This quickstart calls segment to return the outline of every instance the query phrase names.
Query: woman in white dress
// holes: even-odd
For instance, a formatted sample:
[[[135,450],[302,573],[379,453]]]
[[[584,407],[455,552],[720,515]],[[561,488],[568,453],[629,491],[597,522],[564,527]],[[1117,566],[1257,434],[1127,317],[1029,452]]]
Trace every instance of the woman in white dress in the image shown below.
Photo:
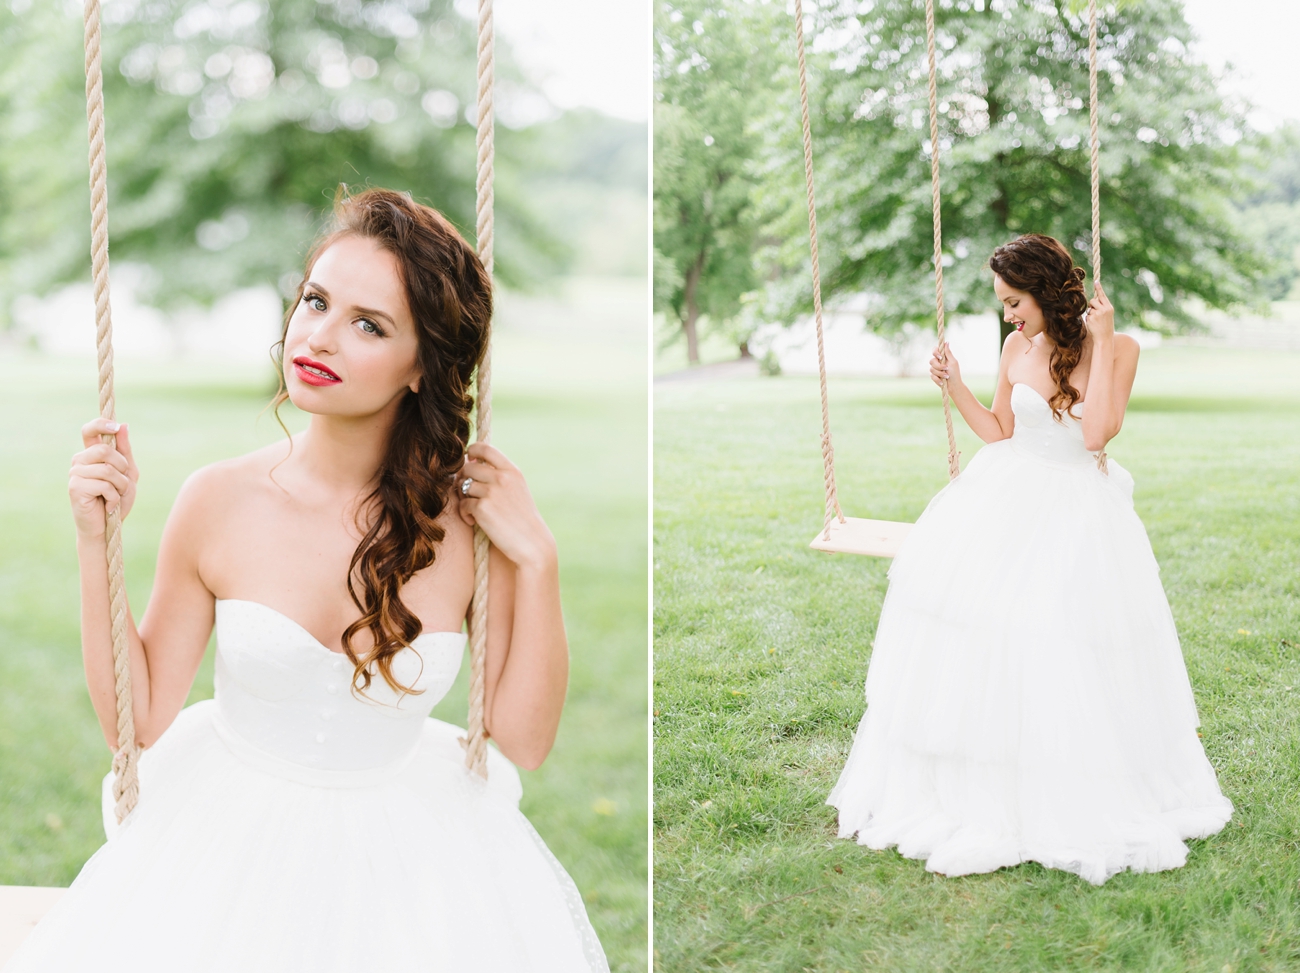
[[[575,886],[518,809],[519,780],[513,764],[535,769],[552,748],[569,671],[555,545],[519,471],[494,447],[467,445],[472,374],[485,351],[492,301],[488,277],[473,251],[442,216],[398,193],[372,189],[337,204],[334,229],[313,250],[282,340],[283,395],[312,417],[308,429],[291,440],[198,470],[180,490],[161,541],[152,597],[138,627],[129,626],[136,729],[142,746],[140,803],[119,829],[106,802],[108,839],[13,960],[7,971],[362,971],[602,971],[608,968]],[[86,448],[73,459],[70,482],[81,572],[83,653],[90,693],[110,748],[117,744],[102,505],[129,513],[138,480],[127,428],[96,419],[82,429]],[[461,631],[473,585],[472,524],[478,523],[491,539],[485,724],[495,743],[486,784],[465,770],[458,729],[427,717],[456,677],[466,640]],[[215,699],[182,709],[215,622],[217,637]],[[114,432],[117,448],[99,443],[101,434]]]
[[[1114,332],[1114,310],[1100,286],[1089,304],[1068,251],[1052,238],[1029,234],[997,249],[991,259],[994,289],[1014,330],[1004,345],[992,409],[984,407],[965,384],[949,347],[937,348],[930,369],[935,383],[944,381],[969,428],[987,443],[921,515],[890,568],[890,586],[882,609],[866,682],[868,707],[829,803],[839,811],[839,833],[876,850],[891,846],[947,876],[985,872],[1031,860],[1099,884],[1121,870],[1154,871],[1180,867],[1188,856],[1185,840],[1219,832],[1233,812],[1198,739],[1198,717],[1172,617],[1147,535],[1132,506],[1133,479],[1103,451],[1121,428],[1139,358],[1136,340]]]

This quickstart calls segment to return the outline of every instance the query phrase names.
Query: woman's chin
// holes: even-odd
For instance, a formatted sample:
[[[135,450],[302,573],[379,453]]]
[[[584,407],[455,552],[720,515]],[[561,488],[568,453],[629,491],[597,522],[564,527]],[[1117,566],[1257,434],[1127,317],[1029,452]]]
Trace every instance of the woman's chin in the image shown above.
[[[308,385],[295,378],[290,378],[286,384],[286,390],[289,400],[296,409],[304,413],[316,415],[334,415],[347,411],[339,408],[341,404],[322,394],[323,390]]]
[[[384,412],[383,403],[356,402],[340,395],[331,388],[316,388],[300,381],[291,381],[286,388],[288,399],[297,410],[306,414],[345,420],[366,421],[375,419]]]

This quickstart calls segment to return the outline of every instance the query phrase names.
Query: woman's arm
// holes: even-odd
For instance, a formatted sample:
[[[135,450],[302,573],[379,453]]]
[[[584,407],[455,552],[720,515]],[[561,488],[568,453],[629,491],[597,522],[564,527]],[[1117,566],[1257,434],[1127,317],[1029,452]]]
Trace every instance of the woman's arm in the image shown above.
[[[962,380],[959,365],[948,344],[936,348],[930,363],[931,378],[940,387],[946,379],[950,397],[970,429],[985,442],[989,443],[1009,438],[1014,430],[1014,416],[1010,405],[1011,385],[1008,378],[1009,362],[1015,347],[1026,340],[1017,332],[1013,332],[1004,344],[992,409],[983,406]]]
[[[128,606],[126,611],[136,742],[145,747],[152,745],[174,719],[186,699],[212,627],[213,598],[198,580],[195,531],[185,525],[196,523],[187,513],[186,490],[182,490],[164,531],[150,606],[138,631]],[[85,450],[74,457],[68,486],[77,530],[77,546],[81,583],[81,624],[83,661],[90,695],[109,748],[117,748],[116,692],[113,665],[104,515],[105,505],[121,511],[124,520],[134,500],[138,475],[125,425],[115,430],[107,420],[97,419],[82,428]],[[117,447],[100,443],[99,436],[116,431]]]
[[[82,427],[84,450],[73,457],[69,475],[69,493],[77,535],[76,543],[80,574],[81,609],[80,614],[83,662],[90,697],[110,749],[117,750],[116,690],[112,653],[111,622],[108,586],[106,511],[116,510],[124,521],[133,504],[139,474],[131,453],[127,426],[99,418]],[[125,611],[132,683],[132,701],[138,737],[141,717],[148,707],[148,664],[128,604]],[[115,446],[101,442],[101,435],[116,435]]]
[[[503,754],[519,766],[532,770],[541,765],[554,743],[567,688],[569,657],[560,599],[558,559],[554,538],[535,505],[522,474],[498,449],[474,443],[456,488],[465,476],[473,480],[468,497],[459,500],[461,514],[466,521],[481,526],[492,542],[489,566],[488,639],[485,681],[485,725]]]
[[[1092,344],[1086,400],[1082,421],[1085,447],[1091,451],[1100,451],[1120,431],[1135,377],[1139,350],[1137,342],[1129,336],[1114,334],[1114,309],[1098,283],[1086,317],[1086,322]]]

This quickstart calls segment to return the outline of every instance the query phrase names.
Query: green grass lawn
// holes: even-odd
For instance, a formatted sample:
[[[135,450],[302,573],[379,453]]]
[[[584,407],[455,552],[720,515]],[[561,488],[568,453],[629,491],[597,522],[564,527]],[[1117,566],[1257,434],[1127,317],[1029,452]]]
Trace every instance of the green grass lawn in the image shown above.
[[[524,774],[524,811],[574,878],[615,971],[645,970],[647,933],[646,368],[643,285],[616,283],[559,299],[502,298],[494,388],[494,441],[523,468],[560,546],[564,603],[573,661],[568,703],[555,749],[540,771]],[[65,487],[68,459],[79,446],[79,426],[96,412],[94,362],[55,361],[0,355],[0,578],[0,884],[67,885],[103,839],[99,805],[100,781],[110,762],[84,686],[79,649],[77,568]],[[198,384],[167,365],[123,365],[117,411],[130,425],[142,475],[139,499],[124,529],[128,591],[137,615],[148,600],[160,530],[180,483],[197,466],[252,449],[283,435],[263,408],[273,387],[266,374],[218,368]],[[468,665],[435,716],[464,725]],[[191,694],[192,701],[212,696],[210,651]],[[304,424],[290,409],[285,416],[293,428]]]
[[[865,707],[862,688],[889,564],[884,560],[813,552],[806,546],[823,520],[817,381],[801,378],[665,383],[655,387],[654,694],[656,967],[668,973],[708,970],[767,971],[1275,971],[1300,970],[1300,382],[1300,356],[1168,346],[1144,353],[1131,410],[1109,453],[1136,476],[1136,502],[1161,566],[1201,715],[1204,745],[1237,812],[1223,833],[1192,844],[1186,868],[1159,874],[1121,874],[1095,889],[1073,875],[1028,864],[987,875],[948,879],[926,873],[922,863],[836,839],[834,810],[824,805]],[[842,504],[849,515],[913,520],[946,480],[945,441],[937,391],[924,380],[833,380],[831,410]],[[964,463],[980,445],[957,418]]]

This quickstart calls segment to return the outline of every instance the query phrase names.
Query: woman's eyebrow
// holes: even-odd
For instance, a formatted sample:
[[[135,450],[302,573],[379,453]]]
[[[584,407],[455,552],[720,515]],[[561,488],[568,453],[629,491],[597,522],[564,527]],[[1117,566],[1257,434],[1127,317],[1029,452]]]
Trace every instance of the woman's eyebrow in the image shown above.
[[[391,326],[395,328],[396,323],[392,316],[380,310],[360,307],[353,305],[353,311],[365,316],[382,318]]]
[[[393,317],[387,313],[377,309],[367,308],[353,305],[352,310],[361,315],[381,318],[388,322],[391,326],[396,327],[396,323]],[[318,292],[322,297],[329,298],[329,291],[314,281],[306,281],[303,286],[304,290],[312,290]]]

